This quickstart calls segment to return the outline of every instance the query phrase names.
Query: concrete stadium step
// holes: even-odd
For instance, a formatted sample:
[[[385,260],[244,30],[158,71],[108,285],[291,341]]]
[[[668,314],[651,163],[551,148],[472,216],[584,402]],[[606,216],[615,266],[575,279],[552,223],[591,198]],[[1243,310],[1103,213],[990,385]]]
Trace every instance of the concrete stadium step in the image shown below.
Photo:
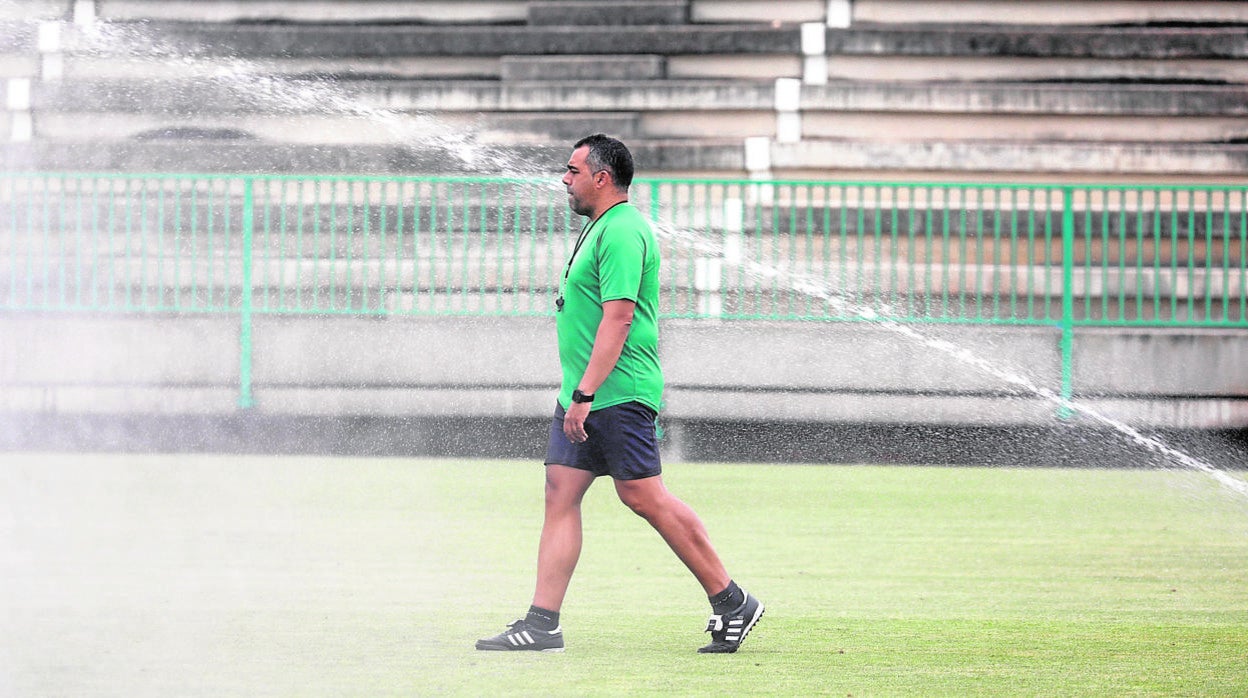
[[[175,55],[242,57],[354,57],[364,60],[377,57],[436,55],[440,56],[629,54],[690,55],[785,53],[801,55],[800,27],[790,24],[693,24],[681,26],[607,26],[553,27],[464,25],[431,27],[419,26],[296,24],[230,24],[154,22],[133,28],[155,46],[177,48]],[[879,25],[824,29],[827,55],[966,57],[1096,58],[1118,60],[1238,59],[1248,57],[1248,34],[1243,27],[1048,27],[1038,26]],[[64,37],[66,52],[132,53],[135,47],[120,41],[101,41],[97,33],[69,26]]]
[[[630,137],[696,138],[711,132],[721,137],[771,136],[776,133],[774,84],[766,82],[694,80],[603,81],[584,86],[559,82],[434,81],[296,80],[266,80],[257,90],[251,81],[68,81],[35,84],[32,98],[38,138],[79,140],[159,137],[159,133],[234,133],[237,137],[285,142],[378,143],[407,141],[438,122],[468,133],[511,132],[518,138],[566,137],[582,126]],[[985,140],[1031,142],[1093,141],[1231,143],[1248,139],[1248,102],[1241,87],[1214,85],[1178,86],[1097,84],[1061,85],[1018,83],[845,83],[802,86],[799,104],[803,139],[860,139],[875,142]]]
[[[501,58],[501,79],[506,82],[584,80],[644,80],[665,78],[665,57],[655,55],[591,56],[506,56]]]
[[[587,85],[537,81],[501,83],[494,81],[452,80],[426,81],[319,80],[254,81],[216,80],[67,81],[34,83],[31,98],[34,111],[100,112],[177,114],[248,113],[357,113],[364,110],[452,112],[506,111],[734,111],[749,110],[776,111],[776,85],[768,81],[688,80],[606,80]],[[991,83],[875,83],[862,81],[800,86],[798,109],[803,112],[850,112],[1047,115],[1204,117],[1248,115],[1248,97],[1241,86],[1207,85],[1162,85]]]
[[[149,25],[106,25],[102,34],[67,26],[62,30],[66,76],[116,77],[131,74],[158,77],[220,73],[300,72],[325,75],[499,76],[501,57],[551,55],[590,56],[635,54],[666,57],[669,75],[740,77],[800,77],[800,33],[793,27],[722,27],[584,28],[597,37],[587,40],[569,28],[487,27],[223,25],[153,23]],[[1246,32],[1236,28],[1069,28],[1078,38],[1064,37],[1050,28],[911,26],[828,29],[828,68],[831,78],[898,80],[1062,80],[1248,81]],[[0,23],[0,53],[30,61],[36,58],[34,23]],[[759,71],[764,60],[782,65]],[[731,39],[737,31],[750,33],[748,38]],[[216,48],[198,48],[201,38]]]
[[[1248,140],[1248,123],[1240,116],[1161,118],[1150,115],[1093,115],[967,114],[863,112],[803,112],[801,126],[803,140],[850,139],[868,142],[910,141],[922,140],[932,142],[950,142],[967,140],[1030,143],[1108,141],[1146,143],[1233,143]]]
[[[905,181],[1223,183],[1248,183],[1248,144],[1174,144],[1101,142],[1021,143],[980,141],[884,143],[821,139],[792,143],[769,143],[771,166],[766,175],[780,179],[879,179]],[[81,142],[43,141],[0,145],[0,159],[13,171],[88,172],[157,172],[438,175],[463,174],[531,176],[556,170],[567,160],[567,143],[491,144],[485,149],[469,141],[396,145],[266,143],[262,142],[153,140],[149,141]],[[744,144],[740,139],[665,139],[639,139],[629,143],[642,173],[648,176],[748,177]]]
[[[581,31],[562,28],[456,26],[452,27],[328,26],[267,26],[156,23],[134,27],[108,27],[103,41],[89,31],[66,26],[64,40],[66,73],[92,74],[88,61],[104,66],[141,65],[141,47],[162,56],[178,55],[181,61],[158,60],[167,73],[260,72],[272,63],[283,71],[334,74],[499,75],[498,61],[505,56],[636,54],[667,57],[669,75],[750,76],[759,60],[786,63],[763,73],[773,77],[800,76],[800,33],[792,26],[589,27]],[[1068,27],[1061,31],[1044,27],[961,27],[942,25],[826,29],[829,73],[833,78],[903,80],[1069,80],[1106,79],[1170,81],[1248,81],[1248,33],[1237,27]],[[9,24],[11,52],[27,57],[34,52],[33,26]],[[109,76],[108,68],[94,68],[95,76]],[[456,61],[438,60],[453,55]]]
[[[106,0],[97,4],[96,15],[103,21],[184,21],[214,23],[256,22],[313,23],[338,22],[417,22],[435,24],[462,23],[517,23],[527,19],[527,0],[250,0],[243,2],[228,0]]]
[[[843,177],[857,173],[877,173],[877,177],[893,173],[912,173],[907,178],[928,176],[976,179],[989,173],[1014,179],[1097,175],[1109,181],[1153,181],[1149,177],[1162,177],[1170,181],[1248,182],[1248,144],[1119,142],[1012,142],[978,141],[879,143],[850,140],[812,139],[797,143],[774,143],[770,146],[773,177]]]
[[[284,58],[278,57],[248,60],[190,58],[172,62],[166,59],[140,56],[130,57],[116,56],[104,57],[81,54],[63,55],[61,81],[82,81],[195,79],[201,81],[221,81],[225,75],[236,82],[251,80],[260,85],[289,80],[374,80],[382,82],[398,79],[458,79],[495,80],[500,77],[500,57],[460,57],[450,61],[434,56],[379,58],[363,62],[350,57],[328,58]],[[35,75],[38,70],[32,70],[28,75]]]
[[[854,23],[913,23],[918,22],[976,24],[993,24],[1004,23],[1054,25],[1073,24],[1133,24],[1187,22],[1212,23],[1248,23],[1248,3],[1217,0],[1173,2],[1153,0],[1030,0],[1023,2],[1004,0],[981,2],[950,2],[946,0],[854,0],[852,11]]]
[[[682,109],[774,110],[774,83],[761,81],[749,83],[722,80],[600,81],[589,86],[547,82],[503,83],[496,81],[447,80],[431,81],[339,81],[299,80],[259,82],[229,79],[206,81],[69,81],[36,83],[31,90],[34,111],[118,112],[199,115],[217,113],[322,113],[330,115],[375,110],[399,113],[412,110],[433,112],[530,111],[646,111]]]
[[[438,118],[391,116],[380,120],[346,115],[255,115],[242,118],[235,114],[180,116],[110,112],[41,112],[33,122],[38,139],[65,143],[155,141],[267,143],[312,146],[461,144],[570,142],[588,133],[605,132],[630,141],[641,139],[697,138],[711,130],[720,138],[747,138],[774,133],[774,117],[763,113],[714,112],[646,114],[637,112],[587,111],[554,114],[538,111],[440,114]],[[1150,116],[1101,117],[1006,115],[945,115],[819,112],[802,115],[803,141],[848,140],[866,145],[919,143],[946,144],[972,141],[1003,144],[1061,144],[1107,142],[1155,146],[1241,144],[1248,138],[1243,117],[1197,117],[1162,119]],[[0,111],[0,130],[12,124],[8,115]]]
[[[328,58],[270,58],[242,60],[192,58],[172,63],[165,59],[137,57],[101,57],[82,54],[62,56],[62,80],[166,80],[182,78],[217,81],[226,73],[241,81],[250,77],[259,82],[314,78],[355,81],[367,79],[381,81],[410,79],[549,80],[555,71],[569,79],[593,72],[602,78],[619,79],[624,69],[615,64],[622,62],[628,66],[623,78],[642,79],[650,78],[771,80],[802,77],[801,57],[795,54],[681,56],[634,55],[630,56],[466,56],[448,60],[434,56],[380,58],[361,61],[350,57]],[[0,77],[33,77],[39,74],[39,58],[32,53],[20,55],[0,54]],[[589,71],[581,64],[599,62],[601,70]]]
[[[1248,34],[1242,26],[1170,27],[1131,26],[1126,27],[994,25],[943,25],[907,24],[903,25],[859,25],[846,29],[828,28],[825,33],[827,54],[832,55],[902,55],[938,57],[967,56],[1062,58],[1143,59],[1171,60],[1182,59],[1234,59],[1248,57]]]
[[[877,83],[858,81],[801,86],[801,111],[911,111],[953,113],[1090,114],[1117,115],[1135,114],[1161,116],[1200,115],[1248,115],[1248,93],[1240,86],[1200,85],[1167,85],[1099,83],[1073,84],[931,82],[927,83]]]
[[[131,29],[154,47],[166,47],[171,55],[247,59],[271,57],[296,58],[354,58],[364,61],[381,57],[418,56],[593,55],[646,54],[801,53],[799,26],[741,25],[625,26],[552,27],[469,25],[441,26],[404,25],[292,24],[215,24],[180,22],[152,22]],[[64,39],[67,54],[85,50],[103,55],[133,53],[134,45],[118,40],[101,40],[89,30],[67,27]]]
[[[352,174],[477,174],[493,176],[527,176],[560,172],[568,157],[568,143],[492,145],[484,152],[470,143],[430,143],[399,145],[360,145],[264,143],[228,141],[185,142],[169,141],[95,142],[91,144],[41,141],[0,145],[0,158],[12,171],[117,172],[298,173]],[[652,173],[666,172],[725,173],[744,174],[744,150],[741,141],[700,139],[680,141],[635,141],[629,145],[636,159]]]
[[[17,19],[9,19],[0,14],[0,54],[9,55],[19,55],[32,54],[37,51],[38,23],[34,17]],[[58,21],[62,18],[56,17],[48,21]],[[1,3],[0,8],[5,7]]]
[[[20,2],[6,2],[0,3],[0,22],[33,21],[60,21],[68,18],[70,10],[70,3],[65,0],[24,0]]]
[[[535,21],[530,5],[543,5],[543,12],[558,13],[558,5],[602,5],[607,3],[507,0],[414,0],[383,2],[376,0],[275,0],[241,2],[221,0],[167,0],[159,3],[146,0],[109,0],[98,5],[97,14],[106,20],[185,20],[219,22],[264,20],[317,22],[338,21],[420,21],[431,22],[462,21],[507,22]],[[1159,22],[1248,22],[1248,6],[1241,2],[1187,0],[1183,2],[1079,0],[1035,0],[1023,4],[1005,1],[965,3],[952,3],[945,0],[855,0],[852,7],[853,23],[942,23],[1115,24]],[[654,0],[632,4],[660,7],[667,4],[685,4],[693,21],[710,22],[770,21],[811,22],[824,20],[827,10],[826,0],[792,0],[782,3],[769,0]],[[68,0],[27,0],[8,9],[14,19],[33,17],[56,19],[66,16]],[[578,17],[578,22],[595,21],[593,17]],[[5,17],[5,6],[0,6],[0,19]]]
[[[6,80],[10,78],[33,78],[39,74],[39,64],[37,58],[33,57],[5,55],[0,55],[0,80]]]
[[[689,0],[614,0],[610,2],[574,0],[531,0],[528,4],[528,21],[530,25],[565,25],[580,26],[603,25],[662,25],[683,24],[689,21]]]
[[[1240,59],[1145,59],[1059,58],[1002,56],[945,56],[936,61],[932,56],[858,55],[839,55],[828,58],[827,68],[829,80],[853,80],[903,82],[956,81],[994,81],[1013,82],[1024,81],[1077,84],[1089,82],[1163,84],[1188,84],[1248,83],[1248,61]]]
[[[690,0],[690,18],[693,22],[716,23],[734,23],[751,22],[774,23],[804,23],[817,22],[822,23],[826,20],[829,4],[828,0],[787,0],[780,2],[773,0]]]
[[[291,22],[372,21],[408,21],[445,22],[449,21],[510,22],[533,21],[528,5],[594,5],[607,11],[615,3],[595,2],[533,2],[529,0],[411,0],[383,2],[379,0],[255,0],[244,2],[225,0],[167,0],[160,2],[145,0],[106,0],[97,11],[102,19],[125,21],[171,20],[218,22],[270,20]],[[666,12],[666,4],[684,4],[689,16],[701,22],[770,22],[775,20],[787,22],[824,21],[826,0],[732,0],[652,0],[648,2],[633,1],[633,5],[648,5],[647,13]],[[36,4],[43,17],[56,18],[65,14],[67,0],[23,0],[27,4]],[[18,8],[14,8],[15,19],[23,16]]]
[[[474,138],[480,141],[506,143],[518,141],[526,142],[560,140],[571,143],[588,134],[602,132],[630,142],[644,137],[641,115],[635,112],[565,112],[561,113],[533,112],[529,113],[498,113],[483,115],[473,123]]]
[[[350,80],[369,79],[553,79],[553,69],[566,71],[571,79],[592,72],[595,78],[755,79],[802,78],[801,56],[795,54],[594,56],[462,56],[450,61],[434,56],[376,58],[365,61],[350,57],[260,58],[246,60],[189,58],[178,62],[140,57],[107,57],[69,54],[63,57],[63,78],[72,80],[167,79],[182,77],[215,78],[224,72],[268,78],[320,76]],[[834,81],[909,82],[983,81],[1052,83],[1189,84],[1248,83],[1248,61],[1219,59],[1127,60],[1020,57],[944,57],[937,61],[927,56],[840,56],[828,59],[828,78]],[[40,60],[33,50],[22,53],[3,53],[0,48],[0,77],[38,77]],[[629,61],[628,73],[615,65],[603,66],[601,72],[584,70],[576,62]]]

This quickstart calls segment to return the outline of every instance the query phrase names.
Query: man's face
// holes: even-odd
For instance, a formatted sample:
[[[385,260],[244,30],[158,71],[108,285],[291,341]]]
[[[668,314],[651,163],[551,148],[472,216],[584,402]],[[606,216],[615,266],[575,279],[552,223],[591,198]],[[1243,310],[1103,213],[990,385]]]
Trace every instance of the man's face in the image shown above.
[[[594,211],[593,203],[597,194],[595,183],[598,173],[592,172],[587,160],[589,152],[589,146],[582,146],[573,151],[561,183],[567,188],[570,209],[579,215],[589,216]]]

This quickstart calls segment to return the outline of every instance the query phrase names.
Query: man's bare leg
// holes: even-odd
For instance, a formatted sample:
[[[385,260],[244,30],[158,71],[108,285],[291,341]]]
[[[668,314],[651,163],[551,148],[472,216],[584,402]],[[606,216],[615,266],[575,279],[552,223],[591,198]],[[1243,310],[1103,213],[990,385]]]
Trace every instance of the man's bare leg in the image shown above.
[[[580,554],[582,541],[581,520],[581,502],[594,478],[592,473],[560,465],[547,465],[546,470],[545,495],[545,517],[539,543],[537,580],[533,603],[525,617],[511,624],[500,634],[476,641],[477,650],[509,651],[514,650],[534,650],[546,652],[564,652],[564,639],[559,620],[559,612]]]
[[[709,596],[722,591],[729,585],[731,579],[711,543],[705,527],[694,511],[666,488],[660,475],[636,480],[615,480],[616,490],[622,502],[652,525],[678,557],[690,570]]]
[[[573,573],[578,562],[582,544],[581,504],[584,495],[594,480],[592,473],[562,465],[552,464],[546,466],[545,501],[545,516],[539,544],[536,587],[533,602],[534,606],[555,612],[560,610]]]
[[[690,507],[668,491],[659,476],[630,481],[616,480],[616,488],[621,500],[635,512],[647,520],[659,533],[678,557],[690,570],[706,592],[712,607],[712,612],[706,631],[711,633],[711,642],[697,651],[701,653],[734,653],[763,614],[765,606],[756,598],[751,596],[732,581],[713,547],[703,524]]]

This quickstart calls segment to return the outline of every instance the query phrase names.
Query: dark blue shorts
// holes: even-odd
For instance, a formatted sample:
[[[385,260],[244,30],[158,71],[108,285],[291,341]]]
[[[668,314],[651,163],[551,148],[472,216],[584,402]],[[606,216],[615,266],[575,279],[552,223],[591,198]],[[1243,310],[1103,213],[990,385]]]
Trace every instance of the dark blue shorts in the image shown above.
[[[580,444],[572,443],[563,432],[565,410],[557,404],[551,427],[545,463],[563,465],[591,472],[596,476],[608,475],[617,480],[634,480],[661,475],[661,467],[657,440],[655,411],[638,402],[629,402],[589,412],[585,425],[588,440]]]

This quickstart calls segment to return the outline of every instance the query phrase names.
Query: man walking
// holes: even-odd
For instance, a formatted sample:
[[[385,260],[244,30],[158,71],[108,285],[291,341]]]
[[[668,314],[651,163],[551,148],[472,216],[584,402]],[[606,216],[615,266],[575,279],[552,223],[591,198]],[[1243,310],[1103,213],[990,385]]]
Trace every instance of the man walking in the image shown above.
[[[713,609],[707,628],[712,639],[699,653],[734,653],[764,612],[764,604],[737,586],[727,573],[695,511],[667,490],[662,480],[655,423],[664,385],[658,358],[659,249],[653,232],[642,214],[627,200],[634,169],[631,153],[621,141],[599,134],[583,138],[575,144],[563,178],[572,211],[588,218],[564,270],[555,309],[562,380],[546,454],[545,516],[539,544],[536,587],[530,611],[500,634],[477,641],[477,650],[564,651],[559,612],[581,551],[582,535],[580,508],[583,496],[597,476],[610,475],[621,501],[649,522],[705,589]]]

